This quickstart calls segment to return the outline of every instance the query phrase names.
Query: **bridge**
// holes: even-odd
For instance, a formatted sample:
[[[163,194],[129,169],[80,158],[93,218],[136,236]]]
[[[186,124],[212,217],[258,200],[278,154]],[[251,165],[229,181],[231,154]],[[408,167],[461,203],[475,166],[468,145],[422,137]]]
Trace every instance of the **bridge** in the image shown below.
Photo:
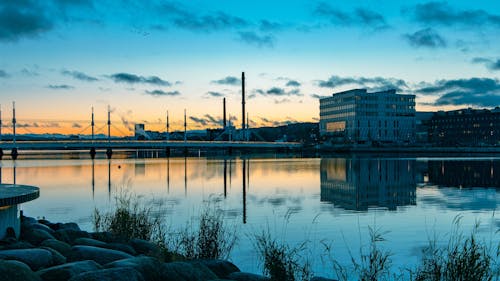
[[[0,155],[6,150],[10,150],[13,158],[17,158],[18,151],[23,150],[88,150],[92,156],[95,156],[96,150],[106,150],[106,154],[111,157],[113,149],[130,149],[134,150],[147,149],[151,149],[166,150],[168,155],[171,149],[181,149],[186,151],[189,149],[228,150],[230,154],[232,150],[296,150],[302,147],[302,143],[292,142],[261,142],[239,141],[176,141],[156,140],[152,141],[132,140],[52,140],[48,141],[30,141],[0,142]]]

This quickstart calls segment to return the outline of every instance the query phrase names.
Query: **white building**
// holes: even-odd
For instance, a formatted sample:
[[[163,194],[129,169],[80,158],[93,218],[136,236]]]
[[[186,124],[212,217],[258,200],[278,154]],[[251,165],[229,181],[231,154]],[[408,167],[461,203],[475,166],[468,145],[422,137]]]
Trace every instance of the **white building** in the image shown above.
[[[347,91],[335,93],[330,97],[320,99],[320,135],[331,138],[333,142],[352,143],[413,143],[415,140],[415,95],[406,95],[396,94],[396,90],[390,90],[370,93],[365,89],[355,89]]]

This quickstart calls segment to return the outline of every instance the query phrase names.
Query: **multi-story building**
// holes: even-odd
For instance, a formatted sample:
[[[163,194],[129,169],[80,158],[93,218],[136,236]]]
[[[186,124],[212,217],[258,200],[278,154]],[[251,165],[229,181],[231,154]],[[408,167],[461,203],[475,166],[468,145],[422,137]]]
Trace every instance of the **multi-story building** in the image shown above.
[[[415,140],[415,95],[408,95],[396,94],[396,90],[391,90],[376,92],[369,92],[365,89],[356,89],[347,91],[335,93],[330,97],[320,99],[320,135],[329,138],[334,142],[353,143],[413,143]]]
[[[444,111],[436,112],[430,121],[429,132],[429,141],[434,144],[441,145],[462,145],[467,146],[490,145],[496,145],[500,144],[500,107],[492,110],[484,109],[463,109],[444,112]]]

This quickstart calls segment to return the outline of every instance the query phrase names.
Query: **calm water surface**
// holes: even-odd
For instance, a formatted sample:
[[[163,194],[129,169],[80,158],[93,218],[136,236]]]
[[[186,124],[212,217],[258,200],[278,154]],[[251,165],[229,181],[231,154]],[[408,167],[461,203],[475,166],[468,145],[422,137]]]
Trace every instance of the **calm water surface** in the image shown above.
[[[87,230],[92,231],[90,215],[95,207],[105,210],[114,203],[113,197],[121,188],[128,188],[138,194],[160,199],[168,209],[168,222],[175,227],[184,226],[189,219],[198,215],[204,201],[218,201],[225,212],[228,223],[237,227],[240,238],[231,258],[243,271],[262,272],[251,241],[252,234],[268,230],[281,240],[291,244],[308,241],[307,253],[313,263],[313,271],[324,276],[332,276],[331,266],[322,262],[325,242],[333,246],[332,255],[345,264],[349,262],[349,252],[356,256],[361,246],[366,246],[369,240],[368,228],[380,229],[387,241],[380,245],[393,253],[392,259],[395,267],[403,267],[415,262],[428,237],[436,235],[444,240],[452,229],[452,220],[457,216],[462,216],[462,227],[467,233],[475,222],[480,221],[480,235],[488,241],[499,241],[494,234],[500,223],[494,213],[498,209],[500,180],[500,158],[380,158],[364,156],[329,158],[201,158],[95,159],[70,159],[66,156],[51,158],[28,158],[15,161],[6,159],[1,161],[1,179],[3,183],[12,182],[40,186],[41,198],[21,206],[26,214],[32,216],[43,216],[52,221],[74,221]]]

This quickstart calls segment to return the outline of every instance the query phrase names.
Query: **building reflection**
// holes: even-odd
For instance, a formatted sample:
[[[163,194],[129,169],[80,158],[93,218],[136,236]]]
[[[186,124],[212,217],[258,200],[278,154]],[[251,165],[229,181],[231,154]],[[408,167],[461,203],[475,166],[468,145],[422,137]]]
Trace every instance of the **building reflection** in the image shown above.
[[[428,168],[429,182],[436,185],[444,186],[465,188],[474,187],[500,187],[500,162],[491,160],[487,161],[483,160],[477,161],[448,160],[446,161],[428,161]]]
[[[397,206],[416,205],[416,197],[415,160],[375,159],[343,158],[333,158],[329,159],[321,159],[320,167],[321,187],[321,202],[330,202],[339,207],[344,209],[362,211],[366,210],[370,207],[382,207],[391,210],[396,210]]]

